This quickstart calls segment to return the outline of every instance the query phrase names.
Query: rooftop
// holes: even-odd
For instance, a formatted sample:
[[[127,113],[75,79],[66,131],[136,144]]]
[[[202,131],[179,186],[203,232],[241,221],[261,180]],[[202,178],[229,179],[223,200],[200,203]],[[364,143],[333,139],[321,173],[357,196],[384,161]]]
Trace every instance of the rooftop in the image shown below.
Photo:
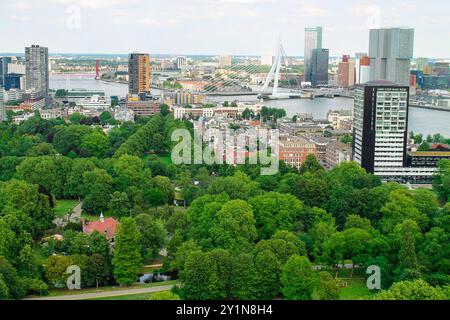
[[[116,228],[118,224],[118,221],[113,218],[107,218],[103,219],[102,216],[99,221],[96,221],[90,222],[83,227],[83,232],[89,234],[93,233],[93,232],[97,231],[102,234],[106,235],[109,239],[114,237],[115,235]]]
[[[450,157],[450,151],[418,151],[416,152],[410,152],[409,154],[412,156],[416,157],[420,156],[435,157]]]
[[[391,86],[400,87],[404,87],[406,86],[402,86],[394,82],[386,80],[373,80],[375,81],[371,81],[361,84],[357,85],[359,86],[366,87],[370,86],[374,87],[375,86]]]

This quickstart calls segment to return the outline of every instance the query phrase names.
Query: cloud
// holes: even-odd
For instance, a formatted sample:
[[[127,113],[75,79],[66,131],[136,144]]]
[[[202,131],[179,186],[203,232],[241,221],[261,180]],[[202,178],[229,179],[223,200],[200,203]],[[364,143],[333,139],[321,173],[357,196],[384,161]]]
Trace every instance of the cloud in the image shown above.
[[[8,7],[15,10],[23,11],[27,11],[33,9],[33,7],[29,1],[25,1],[21,0],[22,1],[17,1],[12,3],[8,3]]]
[[[331,14],[329,11],[323,8],[315,6],[304,6],[306,7],[302,7],[302,11],[309,15],[321,17],[330,16]]]
[[[163,12],[158,12],[152,11],[151,14],[145,15],[138,15],[132,12],[127,12],[120,10],[115,10],[111,15],[111,21],[115,24],[120,24],[124,25],[137,24],[154,27],[155,28],[173,27],[179,24],[183,21],[183,17],[179,15],[168,14]]]
[[[46,0],[53,4],[68,5],[75,5],[88,8],[95,9],[105,8],[124,4],[130,4],[133,2],[137,2],[141,0]]]
[[[276,1],[274,0],[214,0],[214,3],[226,3],[245,4],[252,4],[259,3],[257,4],[266,3],[272,3]]]
[[[30,20],[30,17],[26,15],[11,15],[10,18],[15,21],[24,22],[25,22]]]

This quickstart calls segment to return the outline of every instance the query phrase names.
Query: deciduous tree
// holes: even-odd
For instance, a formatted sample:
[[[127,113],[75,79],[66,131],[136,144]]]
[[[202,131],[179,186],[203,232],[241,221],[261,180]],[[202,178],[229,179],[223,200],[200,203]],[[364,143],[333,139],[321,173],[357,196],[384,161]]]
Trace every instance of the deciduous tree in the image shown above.
[[[122,218],[116,234],[115,248],[112,263],[114,267],[113,273],[116,280],[120,285],[129,285],[135,283],[142,266],[141,243],[141,237],[137,228],[135,220],[131,218]]]
[[[316,281],[314,271],[312,270],[312,266],[308,258],[302,256],[292,255],[283,268],[281,278],[282,288],[282,292],[286,300],[311,300]]]

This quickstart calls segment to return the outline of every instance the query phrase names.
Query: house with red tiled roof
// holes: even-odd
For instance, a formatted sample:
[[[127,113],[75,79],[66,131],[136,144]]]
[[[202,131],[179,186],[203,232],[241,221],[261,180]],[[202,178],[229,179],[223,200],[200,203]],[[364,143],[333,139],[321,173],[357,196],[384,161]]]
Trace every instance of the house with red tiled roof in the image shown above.
[[[438,144],[433,144],[431,148],[434,151],[450,151],[450,146],[446,144],[440,143],[436,143]]]
[[[100,216],[100,217],[99,221],[93,221],[88,223],[83,226],[83,232],[87,234],[90,234],[96,231],[104,235],[110,242],[113,246],[114,243],[117,227],[119,223],[116,219],[112,218],[104,218],[103,213]]]

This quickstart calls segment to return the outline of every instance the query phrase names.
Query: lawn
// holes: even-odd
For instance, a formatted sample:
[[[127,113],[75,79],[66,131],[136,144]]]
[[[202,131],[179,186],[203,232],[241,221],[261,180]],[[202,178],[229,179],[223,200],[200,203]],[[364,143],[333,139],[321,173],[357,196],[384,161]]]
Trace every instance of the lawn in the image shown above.
[[[173,163],[171,158],[171,154],[148,154],[144,156],[144,160],[148,160],[150,158],[154,159],[156,157],[160,159],[165,165],[169,165]]]
[[[87,222],[98,221],[100,217],[99,215],[93,215],[87,214],[83,212],[81,215],[81,219],[82,218]],[[110,216],[105,216],[105,218],[109,217]]]
[[[347,282],[347,287],[340,288],[340,300],[361,300],[359,299],[365,300],[369,299],[374,293],[367,288],[365,279],[349,278],[339,278],[343,282]]]
[[[48,257],[44,252],[44,251],[41,246],[35,245],[33,248],[33,253],[35,260],[35,261],[38,265],[42,265],[44,262]]]
[[[141,284],[143,285],[138,284],[130,286],[125,287],[115,286],[109,286],[101,287],[98,289],[94,288],[90,288],[78,290],[58,289],[54,289],[50,290],[48,296],[53,297],[67,295],[91,293],[110,291],[114,291],[134,289],[138,289],[145,288],[162,286],[169,285],[174,285],[178,282],[175,279],[170,281],[159,282],[148,284]]]
[[[147,300],[155,293],[147,293],[145,294],[139,294],[122,296],[110,297],[100,298],[90,299],[86,299],[89,300],[134,300],[132,301],[141,300]],[[167,291],[160,291],[163,292],[169,292]]]
[[[55,212],[55,216],[58,217],[63,217],[70,213],[73,209],[78,203],[78,201],[76,200],[57,200],[56,203]]]
[[[158,155],[158,156],[163,163],[167,165],[173,164],[172,163],[171,155],[169,154],[167,155]]]

